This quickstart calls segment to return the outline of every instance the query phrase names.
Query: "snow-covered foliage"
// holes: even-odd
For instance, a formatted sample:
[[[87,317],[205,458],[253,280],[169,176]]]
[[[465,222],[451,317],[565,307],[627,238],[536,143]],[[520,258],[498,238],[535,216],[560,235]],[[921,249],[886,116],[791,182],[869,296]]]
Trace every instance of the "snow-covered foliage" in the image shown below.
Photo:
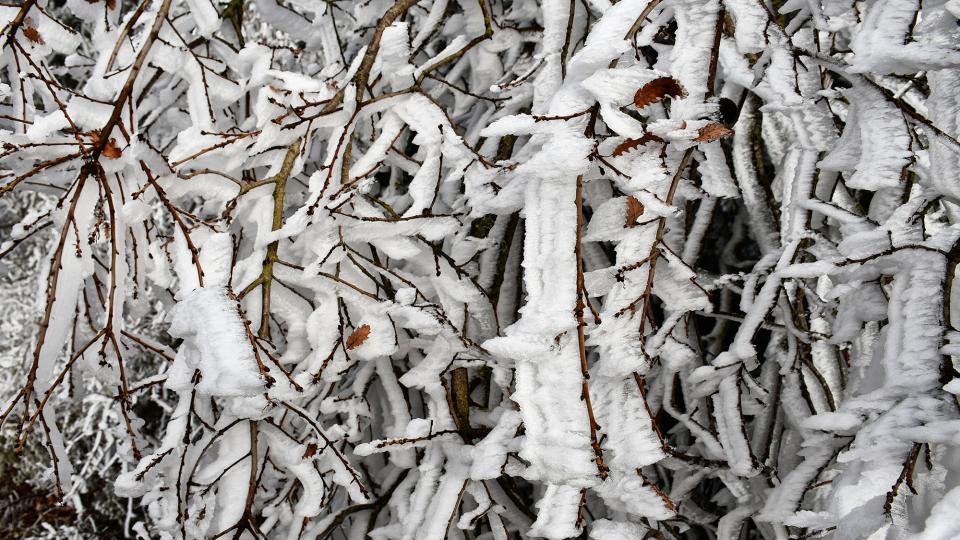
[[[22,0],[0,4],[0,217],[2,433],[40,485],[82,520],[93,499],[113,496],[120,531],[144,538],[422,539],[465,538],[797,538],[960,538],[960,371],[960,289],[953,284],[960,253],[960,2],[956,0],[618,0],[371,0],[360,2],[288,0]]]

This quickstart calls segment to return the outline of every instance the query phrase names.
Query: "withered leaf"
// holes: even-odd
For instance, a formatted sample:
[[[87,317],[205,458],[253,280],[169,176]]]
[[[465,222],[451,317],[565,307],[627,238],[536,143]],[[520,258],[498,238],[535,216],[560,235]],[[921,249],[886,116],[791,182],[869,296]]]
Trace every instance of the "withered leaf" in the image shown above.
[[[717,122],[713,122],[703,127],[698,130],[699,134],[695,140],[698,142],[710,142],[733,134],[733,131],[722,124]]]
[[[680,83],[671,77],[660,77],[645,84],[636,91],[634,98],[634,104],[638,109],[661,100],[666,96],[675,97],[682,97],[687,95],[686,91]]]
[[[364,324],[355,329],[346,340],[346,348],[349,350],[355,349],[364,343],[370,334],[371,329],[368,324]]]
[[[650,133],[645,133],[640,139],[628,139],[618,145],[612,152],[612,156],[617,157],[646,144],[650,142],[663,142],[663,140],[659,137]]]
[[[23,29],[23,33],[26,38],[31,41],[38,44],[44,44],[45,42],[40,34],[36,28],[32,26],[25,26]]]
[[[633,196],[629,196],[627,199],[626,208],[626,214],[625,227],[632,228],[637,225],[637,220],[643,213],[645,209],[643,204]]]
[[[115,140],[117,139],[111,138],[102,151],[102,155],[107,158],[112,159],[116,159],[120,157],[122,153]]]
[[[318,447],[316,443],[311,443],[307,445],[307,447],[303,455],[303,458],[306,459],[313,457],[317,453]]]

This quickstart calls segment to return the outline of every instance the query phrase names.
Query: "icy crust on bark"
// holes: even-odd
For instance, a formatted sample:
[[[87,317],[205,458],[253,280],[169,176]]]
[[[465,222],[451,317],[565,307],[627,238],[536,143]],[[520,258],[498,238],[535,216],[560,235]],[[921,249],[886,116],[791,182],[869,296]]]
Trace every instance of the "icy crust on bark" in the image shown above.
[[[902,113],[878,90],[863,84],[851,91],[852,106],[847,116],[847,124],[837,145],[819,164],[821,170],[834,171],[853,171],[846,184],[852,188],[874,191],[881,188],[897,187],[901,182],[904,172],[912,157],[910,136]]]
[[[203,288],[189,292],[176,306],[171,313],[170,335],[184,340],[169,374],[166,387],[182,393],[193,387],[192,380],[199,370],[199,381],[196,385],[197,391],[203,395],[222,396],[251,396],[263,391],[264,385],[257,368],[253,352],[246,340],[243,324],[240,320],[236,302],[223,287]]]

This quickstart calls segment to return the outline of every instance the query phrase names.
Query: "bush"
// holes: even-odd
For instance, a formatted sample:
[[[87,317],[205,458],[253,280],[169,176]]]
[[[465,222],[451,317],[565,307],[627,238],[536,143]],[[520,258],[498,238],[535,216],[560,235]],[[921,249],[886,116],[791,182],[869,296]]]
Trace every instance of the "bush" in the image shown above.
[[[28,0],[4,7],[0,86],[0,220],[2,394],[4,537],[283,538],[878,538],[957,537],[958,341],[955,289],[960,189],[958,3],[941,1],[591,0],[586,2],[378,0],[363,2]]]

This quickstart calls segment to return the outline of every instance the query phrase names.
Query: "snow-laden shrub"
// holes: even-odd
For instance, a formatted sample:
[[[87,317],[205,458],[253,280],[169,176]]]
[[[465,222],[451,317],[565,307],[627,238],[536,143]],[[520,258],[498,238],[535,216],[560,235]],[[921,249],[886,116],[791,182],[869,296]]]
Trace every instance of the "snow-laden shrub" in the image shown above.
[[[23,0],[1,5],[0,196],[28,202],[2,222],[2,273],[33,278],[36,295],[25,295],[18,279],[3,280],[3,433],[36,469],[36,444],[50,457],[36,480],[82,517],[91,497],[131,498],[115,518],[126,534],[152,538],[630,538],[954,538],[960,535],[960,387],[952,356],[960,353],[960,296],[953,285],[960,244],[960,4],[957,0],[781,1],[752,0],[420,1]]]

